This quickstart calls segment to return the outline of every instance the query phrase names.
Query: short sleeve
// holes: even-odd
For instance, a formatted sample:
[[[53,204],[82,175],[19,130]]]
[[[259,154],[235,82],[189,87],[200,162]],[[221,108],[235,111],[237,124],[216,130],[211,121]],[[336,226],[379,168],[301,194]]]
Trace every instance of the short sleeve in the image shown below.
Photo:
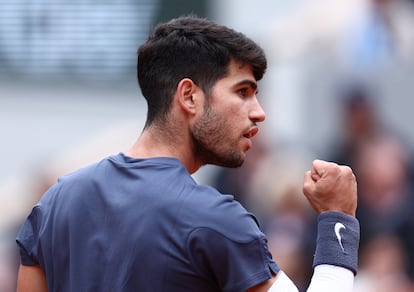
[[[19,247],[20,252],[21,264],[26,265],[34,265],[39,264],[38,255],[37,256],[38,248],[38,234],[40,227],[41,214],[40,210],[41,209],[37,206],[32,209],[32,211],[26,220],[23,224],[17,236],[16,241]]]
[[[193,231],[190,236],[188,242],[188,249],[191,253],[190,257],[193,264],[201,275],[205,275],[214,280],[222,291],[244,291],[271,278],[272,274],[276,274],[279,270],[277,264],[272,260],[272,256],[268,250],[266,236],[257,237],[247,242],[235,241],[216,231],[208,228],[198,228]]]

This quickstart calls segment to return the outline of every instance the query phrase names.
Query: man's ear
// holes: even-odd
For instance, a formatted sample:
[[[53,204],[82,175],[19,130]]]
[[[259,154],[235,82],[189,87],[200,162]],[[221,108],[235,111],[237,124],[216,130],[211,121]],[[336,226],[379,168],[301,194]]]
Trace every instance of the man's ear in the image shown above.
[[[179,83],[177,87],[176,96],[177,100],[178,98],[178,103],[183,110],[187,112],[195,112],[197,105],[198,101],[195,97],[200,94],[200,89],[192,80],[188,78],[183,78]]]

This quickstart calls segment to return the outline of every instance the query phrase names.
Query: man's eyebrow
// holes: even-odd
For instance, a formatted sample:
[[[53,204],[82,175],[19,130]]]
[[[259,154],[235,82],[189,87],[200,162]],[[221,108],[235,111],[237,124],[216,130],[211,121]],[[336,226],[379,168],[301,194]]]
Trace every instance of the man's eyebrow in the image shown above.
[[[248,85],[254,90],[256,90],[258,87],[257,83],[249,79],[245,79],[245,80],[240,81],[235,84],[234,87],[237,87],[243,85]]]

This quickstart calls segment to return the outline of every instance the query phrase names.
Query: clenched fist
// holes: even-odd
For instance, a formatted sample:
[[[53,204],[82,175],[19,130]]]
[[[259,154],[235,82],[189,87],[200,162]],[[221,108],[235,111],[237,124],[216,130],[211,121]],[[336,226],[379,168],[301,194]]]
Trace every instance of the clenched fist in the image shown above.
[[[311,170],[306,172],[304,179],[303,191],[314,210],[318,213],[333,211],[341,212],[355,217],[357,205],[357,185],[355,175],[350,167],[339,165],[335,163],[318,160],[314,160],[312,164]]]

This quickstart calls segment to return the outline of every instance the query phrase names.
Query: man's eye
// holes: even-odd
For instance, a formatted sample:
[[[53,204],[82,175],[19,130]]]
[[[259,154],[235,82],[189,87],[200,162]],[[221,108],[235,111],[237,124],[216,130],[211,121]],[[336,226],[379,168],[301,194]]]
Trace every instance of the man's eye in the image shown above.
[[[247,97],[249,94],[249,90],[247,88],[243,88],[238,90],[238,94],[242,97]]]

